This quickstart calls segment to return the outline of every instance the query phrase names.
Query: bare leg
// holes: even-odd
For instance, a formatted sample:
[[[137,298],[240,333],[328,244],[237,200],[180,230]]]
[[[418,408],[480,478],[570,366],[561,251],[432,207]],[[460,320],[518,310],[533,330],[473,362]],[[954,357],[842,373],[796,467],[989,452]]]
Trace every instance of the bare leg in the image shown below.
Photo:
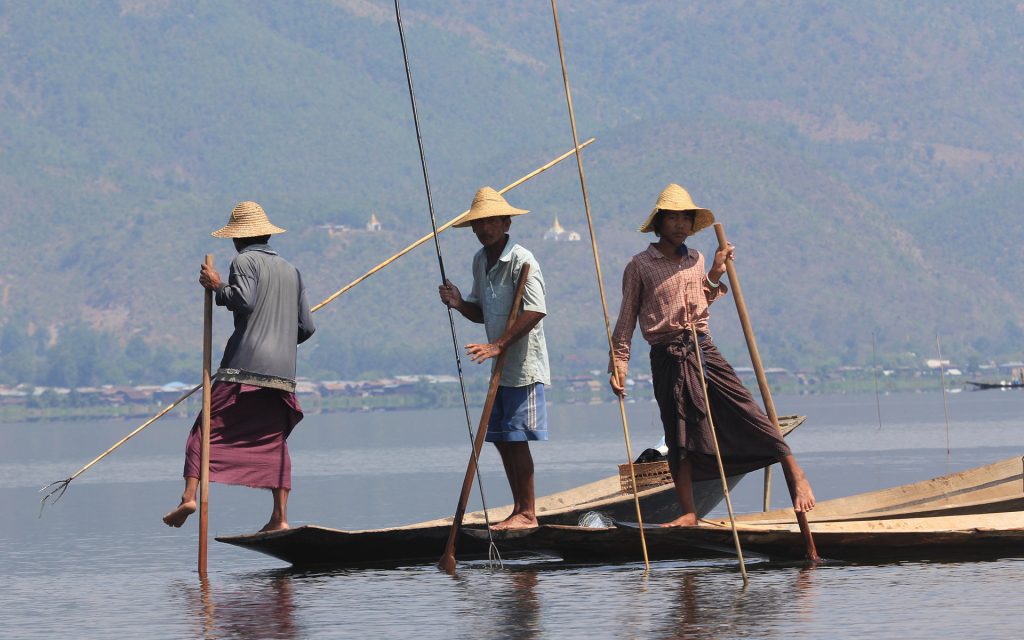
[[[517,486],[516,468],[513,454],[507,446],[503,446],[507,443],[494,443],[500,455],[509,485],[513,492],[513,508],[506,520],[519,514],[523,508],[520,498],[515,489]]]
[[[815,500],[810,483],[793,455],[788,455],[779,460],[782,467],[792,499],[795,512],[809,512],[815,507]]]
[[[274,504],[271,518],[268,522],[260,531],[263,532],[288,529],[289,525],[287,521],[287,502],[289,493],[289,489],[279,488],[271,489],[273,496],[273,500]]]
[[[190,515],[196,511],[196,498],[198,489],[199,479],[194,477],[185,477],[185,488],[182,495],[181,501],[177,507],[162,518],[164,523],[172,527],[181,527]]]
[[[682,510],[682,515],[672,521],[662,524],[663,527],[693,526],[697,524],[697,520],[692,482],[692,466],[689,458],[684,458],[679,463],[673,475],[677,496]]]
[[[506,468],[515,507],[512,515],[500,523],[496,524],[491,528],[498,530],[528,528],[538,526],[535,511],[534,476],[534,465],[528,442],[506,442],[495,443],[504,461],[507,457]]]

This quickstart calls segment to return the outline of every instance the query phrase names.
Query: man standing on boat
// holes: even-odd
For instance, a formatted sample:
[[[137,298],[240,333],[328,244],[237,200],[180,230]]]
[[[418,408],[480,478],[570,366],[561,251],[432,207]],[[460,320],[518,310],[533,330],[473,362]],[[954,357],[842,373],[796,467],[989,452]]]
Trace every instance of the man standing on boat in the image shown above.
[[[542,320],[546,314],[544,282],[539,264],[530,252],[510,239],[508,234],[513,216],[529,213],[513,207],[491,187],[484,187],[476,193],[470,211],[454,227],[470,227],[484,247],[475,254],[472,262],[473,284],[469,295],[464,299],[458,288],[447,280],[438,288],[441,301],[474,323],[484,323],[488,344],[467,344],[467,353],[478,364],[507,352],[485,439],[494,443],[501,457],[513,496],[513,512],[493,529],[516,529],[537,526],[534,486],[534,465],[528,441],[543,441],[548,439],[544,386],[550,384],[549,366]],[[506,324],[512,305],[521,267],[528,263],[530,267],[523,295],[521,312],[512,326],[506,332]]]
[[[228,341],[211,392],[210,481],[270,489],[273,496],[273,515],[261,531],[288,529],[286,507],[291,484],[287,437],[304,415],[294,393],[297,347],[316,331],[299,271],[269,246],[270,235],[286,231],[272,224],[259,204],[245,201],[234,207],[227,225],[211,234],[216,237],[231,238],[238,253],[231,263],[228,283],[222,281],[216,270],[202,264],[198,283],[215,293],[216,305],[226,307],[234,313],[234,331]],[[195,510],[200,471],[201,415],[193,426],[186,446],[185,487],[179,506],[162,518],[167,525],[179,528]]]
[[[810,512],[815,503],[811,487],[787,444],[714,345],[708,327],[709,305],[727,293],[727,286],[720,281],[734,255],[734,247],[716,251],[711,268],[706,274],[703,254],[685,245],[686,238],[715,223],[712,211],[696,206],[687,191],[674,183],[663,189],[653,210],[639,230],[655,233],[659,240],[632,258],[624,270],[622,303],[614,332],[610,385],[615,394],[623,396],[633,333],[639,319],[642,334],[651,346],[650,356],[655,396],[658,403],[669,453],[668,459],[683,514],[665,526],[697,525],[692,481],[718,477],[713,437],[705,406],[697,355],[690,328],[695,327],[703,360],[709,402],[726,475],[745,473],[780,462],[790,485],[795,488],[795,509]]]

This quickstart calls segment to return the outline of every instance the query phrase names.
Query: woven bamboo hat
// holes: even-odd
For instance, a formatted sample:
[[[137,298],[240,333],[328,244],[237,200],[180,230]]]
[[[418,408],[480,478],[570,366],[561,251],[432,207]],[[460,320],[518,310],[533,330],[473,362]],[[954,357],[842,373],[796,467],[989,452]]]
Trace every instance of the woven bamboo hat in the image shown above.
[[[519,209],[511,206],[497,191],[490,187],[483,187],[476,192],[470,210],[459,219],[453,226],[457,228],[469,227],[472,221],[489,217],[508,216],[514,216],[528,213],[528,210]]]
[[[699,207],[693,201],[689,193],[682,187],[672,182],[661,192],[654,208],[638,231],[646,233],[654,231],[653,222],[656,215],[660,210],[675,211],[692,211],[696,213],[691,235],[713,224],[715,220],[714,214],[710,210]]]
[[[245,201],[236,205],[232,211],[228,224],[216,231],[212,232],[211,236],[223,238],[245,238],[276,234],[287,231],[272,224],[263,209],[257,202]]]

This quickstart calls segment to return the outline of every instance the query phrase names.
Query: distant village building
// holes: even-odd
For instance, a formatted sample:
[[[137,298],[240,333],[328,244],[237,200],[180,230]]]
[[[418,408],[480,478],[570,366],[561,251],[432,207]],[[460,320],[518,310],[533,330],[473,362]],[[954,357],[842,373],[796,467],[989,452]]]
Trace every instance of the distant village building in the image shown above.
[[[560,224],[556,215],[553,225],[545,233],[543,237],[544,241],[567,242],[577,242],[581,240],[581,236],[578,232],[565,230]]]
[[[358,228],[352,228],[345,224],[340,224],[328,223],[319,225],[319,228],[327,232],[328,236],[333,237],[343,236],[360,233],[373,233],[383,231],[383,226],[375,214],[371,213],[371,217],[362,229]]]

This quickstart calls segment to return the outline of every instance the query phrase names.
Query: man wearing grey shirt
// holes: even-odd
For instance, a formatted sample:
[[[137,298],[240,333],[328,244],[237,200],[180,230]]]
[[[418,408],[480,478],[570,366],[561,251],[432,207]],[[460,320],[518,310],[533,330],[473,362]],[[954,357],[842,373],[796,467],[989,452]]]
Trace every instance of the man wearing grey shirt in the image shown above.
[[[530,252],[509,239],[511,216],[524,214],[528,211],[512,207],[493,188],[485,187],[477,192],[470,210],[454,227],[471,227],[483,247],[473,258],[473,284],[471,294],[464,299],[458,288],[447,281],[438,288],[441,301],[473,322],[484,324],[488,343],[466,345],[467,352],[478,364],[503,353],[507,354],[492,412],[489,418],[486,440],[494,443],[501,457],[513,496],[513,511],[506,519],[495,525],[494,529],[517,529],[537,526],[533,477],[534,465],[528,442],[548,439],[544,387],[550,384],[549,366],[542,320],[546,314],[543,278],[539,264]],[[505,330],[520,272],[523,264],[529,264],[530,268],[523,295],[521,312],[512,326]]]
[[[226,307],[234,313],[234,330],[228,341],[211,392],[210,481],[271,489],[274,504],[271,518],[261,531],[287,529],[287,500],[291,485],[287,437],[304,415],[294,393],[297,347],[315,332],[300,273],[268,245],[270,235],[285,231],[271,224],[261,206],[254,202],[242,202],[233,209],[229,223],[211,235],[233,239],[238,255],[232,260],[228,282],[223,282],[216,270],[202,264],[199,281],[204,288],[215,292],[216,305]],[[184,475],[185,489],[179,506],[162,518],[167,525],[179,528],[196,508],[201,437],[198,417],[187,442]]]

